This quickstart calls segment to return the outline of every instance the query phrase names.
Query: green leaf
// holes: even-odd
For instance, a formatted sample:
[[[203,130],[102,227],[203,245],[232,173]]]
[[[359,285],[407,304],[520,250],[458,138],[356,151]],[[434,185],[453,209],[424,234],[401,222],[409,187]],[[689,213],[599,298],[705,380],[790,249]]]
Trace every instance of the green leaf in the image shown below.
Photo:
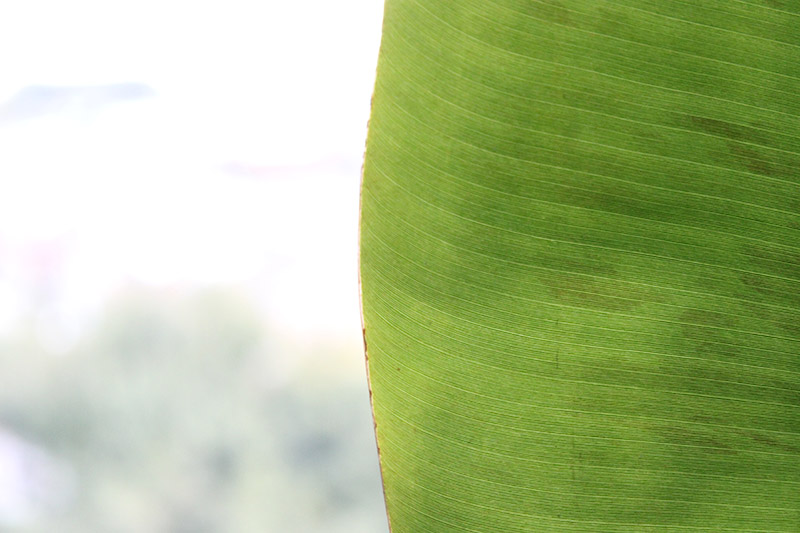
[[[388,0],[362,187],[361,260],[364,323],[375,419],[389,517],[393,532],[584,532],[800,531],[800,2],[782,0]]]

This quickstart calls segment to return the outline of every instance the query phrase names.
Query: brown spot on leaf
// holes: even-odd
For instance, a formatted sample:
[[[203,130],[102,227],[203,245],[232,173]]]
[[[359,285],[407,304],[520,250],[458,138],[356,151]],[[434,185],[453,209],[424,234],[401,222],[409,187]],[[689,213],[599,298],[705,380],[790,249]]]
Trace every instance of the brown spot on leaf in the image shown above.
[[[688,122],[689,125],[704,132],[723,137],[737,141],[742,141],[755,142],[759,144],[766,144],[759,130],[752,127],[733,123],[722,120],[693,115],[684,115],[682,122]]]
[[[755,442],[769,446],[771,448],[782,450],[794,454],[800,453],[800,447],[790,445],[779,441],[769,436],[759,433],[751,432],[753,433],[741,433],[755,441]]]
[[[670,443],[675,444],[701,447],[706,449],[707,453],[726,455],[734,455],[738,452],[733,449],[727,444],[720,440],[702,433],[683,428],[673,427],[663,432],[663,437]]]
[[[731,315],[702,309],[689,309],[681,313],[679,320],[695,326],[730,327],[735,327],[738,323]]]
[[[774,291],[764,276],[748,273],[743,273],[740,277],[740,279],[744,285],[762,294],[766,294],[770,295],[774,294]]]
[[[531,15],[537,18],[554,22],[558,24],[567,25],[572,25],[570,13],[568,9],[560,2],[556,0],[552,0],[548,2],[544,1],[528,3],[526,11]]]
[[[730,142],[728,145],[732,154],[738,162],[742,164],[751,172],[761,175],[775,175],[775,169],[770,163],[761,158],[758,152],[739,143]]]

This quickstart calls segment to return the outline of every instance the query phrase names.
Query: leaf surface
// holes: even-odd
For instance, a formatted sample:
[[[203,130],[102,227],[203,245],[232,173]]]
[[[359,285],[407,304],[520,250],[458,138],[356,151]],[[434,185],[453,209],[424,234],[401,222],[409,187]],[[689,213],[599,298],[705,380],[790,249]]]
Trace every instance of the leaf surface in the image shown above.
[[[368,365],[388,511],[393,532],[575,532],[800,531],[800,2],[725,0],[388,0],[362,187],[361,274]]]

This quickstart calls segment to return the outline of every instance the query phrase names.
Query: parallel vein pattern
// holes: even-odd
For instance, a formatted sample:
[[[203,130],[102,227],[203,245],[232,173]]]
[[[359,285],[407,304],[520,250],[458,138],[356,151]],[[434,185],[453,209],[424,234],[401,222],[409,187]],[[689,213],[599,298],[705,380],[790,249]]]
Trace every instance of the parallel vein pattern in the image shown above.
[[[800,532],[800,3],[784,0],[388,0],[362,187],[361,272],[368,365],[387,502],[392,532]]]

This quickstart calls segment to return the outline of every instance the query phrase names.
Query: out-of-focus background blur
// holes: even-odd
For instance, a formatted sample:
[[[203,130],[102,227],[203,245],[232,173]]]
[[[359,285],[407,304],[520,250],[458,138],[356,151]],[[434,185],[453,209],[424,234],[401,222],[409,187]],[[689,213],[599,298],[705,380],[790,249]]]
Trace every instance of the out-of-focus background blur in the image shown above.
[[[207,0],[5,0],[0,3],[0,532],[378,532],[387,530],[363,362],[357,288],[358,185],[380,33],[382,0]]]

